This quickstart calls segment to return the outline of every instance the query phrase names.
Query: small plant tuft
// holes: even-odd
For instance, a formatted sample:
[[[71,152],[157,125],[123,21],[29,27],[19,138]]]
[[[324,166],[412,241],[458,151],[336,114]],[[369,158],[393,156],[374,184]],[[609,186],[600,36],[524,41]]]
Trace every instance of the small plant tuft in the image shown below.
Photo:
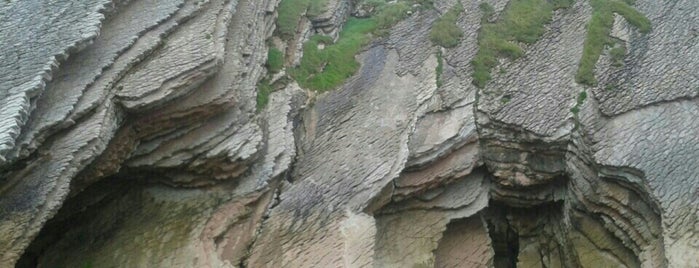
[[[580,108],[584,103],[587,97],[587,92],[585,91],[583,91],[579,93],[576,100],[576,105],[569,110],[577,117],[578,114],[580,110]]]
[[[620,67],[623,66],[626,53],[626,49],[622,46],[616,46],[609,51],[612,63],[612,65],[616,67]]]
[[[441,77],[443,72],[443,60],[444,62],[443,56],[441,50],[438,50],[437,55],[437,66],[435,72],[436,70],[436,84],[439,89],[442,85]]]
[[[457,46],[460,41],[464,36],[464,32],[460,29],[456,23],[459,16],[464,10],[463,6],[459,3],[454,6],[434,23],[430,31],[429,38],[435,44],[447,48],[451,48]]]
[[[584,100],[585,101],[587,97],[587,92],[585,91],[583,91],[579,93],[577,100],[577,104],[580,105],[584,104]]]
[[[283,52],[276,48],[273,47],[268,50],[268,55],[266,65],[267,68],[270,73],[277,73],[283,68],[284,64],[284,56]]]

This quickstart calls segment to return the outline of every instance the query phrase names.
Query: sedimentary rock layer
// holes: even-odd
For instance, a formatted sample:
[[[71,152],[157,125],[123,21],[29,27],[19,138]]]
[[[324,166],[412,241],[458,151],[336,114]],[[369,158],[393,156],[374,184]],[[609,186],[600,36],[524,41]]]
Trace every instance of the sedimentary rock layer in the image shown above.
[[[556,10],[538,41],[520,45],[524,54],[516,59],[499,58],[490,82],[480,89],[471,83],[482,23],[499,20],[512,1],[410,1],[405,18],[372,37],[356,57],[361,67],[336,90],[320,93],[301,88],[283,70],[268,73],[266,61],[270,45],[284,50],[283,64],[289,68],[301,61],[304,43],[315,33],[338,39],[350,14],[364,14],[353,9],[358,1],[328,0],[321,13],[302,16],[292,41],[274,36],[279,0],[178,0],[61,1],[9,0],[0,5],[0,141],[0,267],[622,267],[699,267],[699,127],[697,18],[699,2],[688,0],[663,1],[637,0],[633,7],[649,18],[653,29],[645,35],[616,15],[608,37],[627,52],[620,66],[606,47],[595,68],[598,85],[580,85],[575,80],[593,10],[589,1],[575,1],[570,7]],[[464,8],[455,23],[464,36],[454,48],[435,46],[428,37],[434,22],[458,3]],[[494,13],[484,18],[482,2],[489,3]],[[266,106],[258,105],[258,98],[269,98]],[[273,88],[265,97],[264,85]]]

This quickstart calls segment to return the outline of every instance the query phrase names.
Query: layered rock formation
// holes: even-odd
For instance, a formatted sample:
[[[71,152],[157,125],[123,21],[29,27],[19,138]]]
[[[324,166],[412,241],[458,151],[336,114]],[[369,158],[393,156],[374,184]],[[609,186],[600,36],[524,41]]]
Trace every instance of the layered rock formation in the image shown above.
[[[575,77],[592,11],[588,1],[577,1],[569,8],[557,10],[539,41],[525,47],[523,58],[500,61],[491,81],[482,89],[470,83],[483,15],[482,1],[494,7],[494,18],[508,6],[508,0],[448,0],[417,4],[407,17],[374,38],[357,57],[362,67],[338,89],[321,94],[300,87],[282,74],[268,75],[265,65],[269,43],[285,48],[287,66],[299,63],[303,43],[314,33],[337,37],[357,1],[328,0],[324,12],[300,20],[295,40],[283,41],[273,36],[279,0],[161,0],[75,1],[10,0],[0,4],[0,58],[3,62],[0,87],[0,267],[628,267],[699,267],[699,75],[699,2],[688,0],[659,1],[637,0],[634,6],[651,20],[652,32],[643,35],[617,15],[610,35],[627,49],[622,67],[614,63],[607,48],[596,65],[597,86],[576,84]],[[440,48],[428,40],[432,23],[459,2],[465,9],[456,22],[465,35],[455,48]],[[275,88],[266,107],[257,108],[258,81],[272,77]]]

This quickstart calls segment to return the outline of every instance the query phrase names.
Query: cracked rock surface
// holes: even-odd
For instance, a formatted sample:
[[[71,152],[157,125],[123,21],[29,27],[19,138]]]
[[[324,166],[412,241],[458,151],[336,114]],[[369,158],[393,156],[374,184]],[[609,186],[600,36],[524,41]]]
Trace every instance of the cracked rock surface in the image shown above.
[[[598,85],[588,87],[574,81],[592,11],[589,1],[577,0],[571,7],[555,11],[539,41],[523,46],[525,55],[515,60],[501,60],[484,89],[470,83],[483,15],[479,3],[488,2],[494,9],[493,21],[508,6],[509,0],[445,0],[415,11],[370,41],[355,58],[362,66],[337,89],[324,93],[311,92],[279,74],[268,75],[266,65],[268,46],[282,41],[273,35],[280,0],[131,0],[75,1],[9,0],[0,4],[0,183],[0,267],[699,267],[699,38],[699,2],[691,0],[637,0],[633,7],[651,19],[652,31],[643,35],[617,15],[609,35],[627,50],[622,66],[614,63],[606,47],[595,68]],[[323,11],[299,22],[298,33],[284,45],[287,66],[300,62],[302,44],[314,33],[337,38],[358,1],[328,0]],[[458,3],[465,8],[455,22],[465,35],[457,46],[443,49],[429,42],[431,24]],[[259,82],[274,76],[274,88],[265,107],[256,107]]]

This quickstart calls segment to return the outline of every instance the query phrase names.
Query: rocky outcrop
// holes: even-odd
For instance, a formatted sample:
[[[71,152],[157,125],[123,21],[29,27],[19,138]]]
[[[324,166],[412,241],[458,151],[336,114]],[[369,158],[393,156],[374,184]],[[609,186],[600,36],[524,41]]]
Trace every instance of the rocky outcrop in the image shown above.
[[[75,5],[34,7],[30,2],[13,1],[2,6],[5,13],[34,12],[25,20],[15,20],[19,25],[3,24],[3,35],[12,27],[36,27],[42,36],[55,36],[55,40],[38,38],[47,49],[29,43],[3,51],[9,55],[31,55],[38,64],[52,64],[60,68],[46,69],[24,82],[9,87],[2,100],[24,107],[14,116],[3,117],[16,125],[2,124],[9,129],[1,134],[11,137],[9,149],[3,149],[2,188],[0,224],[2,263],[15,263],[31,242],[43,226],[61,225],[56,212],[69,197],[89,199],[68,214],[74,214],[95,205],[115,206],[115,210],[123,209],[120,204],[133,202],[116,196],[103,200],[91,200],[91,185],[102,180],[165,184],[171,187],[210,187],[220,182],[237,184],[235,196],[248,196],[267,188],[270,178],[279,176],[288,167],[294,154],[291,119],[300,90],[289,89],[275,94],[272,106],[276,111],[255,113],[255,83],[265,71],[263,65],[266,52],[265,39],[271,34],[275,1],[129,1],[81,7]],[[180,216],[179,204],[144,204],[144,214],[124,212],[123,218],[133,217],[135,221],[152,216],[155,226],[172,224],[168,219]],[[192,211],[216,218],[210,198],[204,194],[204,199],[191,203],[209,204]],[[166,231],[152,230],[141,235],[150,235],[150,243],[176,235]],[[69,258],[47,258],[38,261],[50,266],[56,261],[76,264]],[[237,204],[242,207],[265,206],[266,202],[255,200]],[[99,230],[107,223],[99,221],[83,229]],[[13,101],[21,93],[25,103]],[[49,245],[67,245],[58,241],[48,241]],[[31,81],[36,81],[35,90],[27,87]],[[40,55],[50,49],[55,49],[54,54]],[[41,247],[40,252],[58,250]],[[66,56],[67,51],[79,50],[79,52]],[[136,196],[148,195],[127,190]],[[52,19],[35,10],[57,17]],[[15,81],[7,77],[2,83]],[[245,252],[246,246],[240,246],[239,251]],[[115,264],[123,261],[115,256]],[[25,67],[32,64],[17,62]],[[56,223],[46,222],[53,217]]]
[[[696,18],[699,4],[689,0],[664,1],[636,0],[635,7],[650,19],[653,30],[644,35],[617,15],[610,35],[628,53],[620,66],[606,49],[596,66],[597,86],[585,86],[574,81],[592,11],[588,1],[576,1],[570,8],[556,10],[541,39],[524,47],[525,54],[516,60],[502,59],[484,89],[470,83],[481,22],[497,20],[508,0],[487,1],[496,13],[485,19],[477,1],[453,0],[419,5],[404,19],[374,38],[358,56],[361,68],[338,89],[320,94],[303,89],[280,73],[268,76],[265,67],[268,44],[285,49],[287,67],[303,56],[302,45],[314,32],[337,38],[356,1],[328,0],[322,12],[300,20],[294,41],[273,37],[278,0],[76,1],[10,1],[0,4],[0,57],[5,63],[0,74],[0,267],[622,267],[699,267],[699,164],[699,107],[696,71],[699,67]],[[456,22],[465,35],[455,48],[440,48],[430,42],[429,33],[434,21],[459,2],[465,9]],[[255,106],[259,80],[272,80],[275,87],[265,108]]]

